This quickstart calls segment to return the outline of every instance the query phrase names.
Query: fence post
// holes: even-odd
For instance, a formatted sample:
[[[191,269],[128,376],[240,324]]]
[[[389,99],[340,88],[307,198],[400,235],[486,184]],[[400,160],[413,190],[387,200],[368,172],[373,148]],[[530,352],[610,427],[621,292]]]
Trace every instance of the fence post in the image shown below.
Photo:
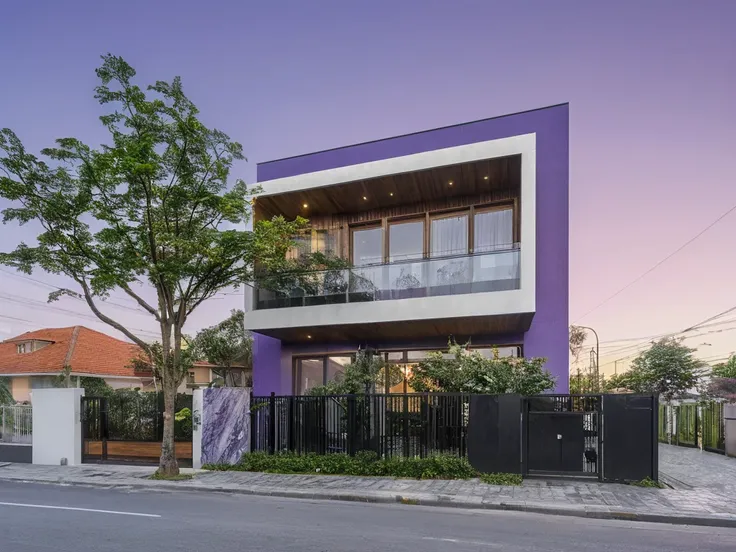
[[[349,395],[347,399],[347,442],[348,454],[352,457],[355,453],[356,425],[356,410],[355,395]]]
[[[269,403],[269,411],[268,446],[268,450],[269,454],[275,454],[276,429],[276,419],[275,396],[275,392],[271,392]]]
[[[2,410],[2,426],[0,426],[0,441],[2,441],[6,439],[5,421],[5,414],[6,410],[4,406],[0,406],[0,410]]]
[[[410,445],[409,441],[410,437],[409,416],[409,407],[408,394],[405,393],[403,397],[403,416],[404,456],[405,458],[409,458]]]
[[[289,396],[288,411],[288,448],[289,452],[293,452],[295,448],[295,442],[294,429],[295,425],[294,420],[294,395]]]

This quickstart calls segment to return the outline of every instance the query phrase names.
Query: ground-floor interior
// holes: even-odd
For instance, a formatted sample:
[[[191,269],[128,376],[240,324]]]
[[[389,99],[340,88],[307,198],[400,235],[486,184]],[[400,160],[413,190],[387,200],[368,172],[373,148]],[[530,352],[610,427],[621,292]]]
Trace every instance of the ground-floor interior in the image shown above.
[[[366,344],[336,343],[314,343],[306,344],[286,343],[274,338],[256,334],[254,346],[254,365],[253,374],[254,394],[267,395],[272,392],[278,395],[304,395],[311,389],[339,379],[346,366],[353,361],[358,350],[369,349],[384,360],[388,368],[383,371],[374,391],[378,393],[411,393],[411,373],[415,366],[433,352],[439,352],[447,356],[448,338],[434,338],[412,343],[386,341]],[[517,357],[524,356],[523,336],[512,335],[499,337],[477,338],[470,340],[468,348],[490,359],[495,355],[503,357]],[[462,345],[467,341],[457,339]]]

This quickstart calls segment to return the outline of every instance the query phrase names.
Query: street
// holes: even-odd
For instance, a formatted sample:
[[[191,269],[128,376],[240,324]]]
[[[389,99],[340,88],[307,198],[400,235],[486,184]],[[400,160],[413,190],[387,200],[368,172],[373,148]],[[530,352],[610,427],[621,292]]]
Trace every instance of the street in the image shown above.
[[[395,505],[375,505],[341,502],[296,500],[213,493],[127,491],[80,487],[0,482],[0,549],[21,552],[52,550],[56,552],[129,551],[143,552],[196,551],[354,551],[443,551],[464,552],[484,550],[566,552],[719,551],[731,551],[736,540],[736,529],[679,526],[598,520],[508,512],[474,511]]]

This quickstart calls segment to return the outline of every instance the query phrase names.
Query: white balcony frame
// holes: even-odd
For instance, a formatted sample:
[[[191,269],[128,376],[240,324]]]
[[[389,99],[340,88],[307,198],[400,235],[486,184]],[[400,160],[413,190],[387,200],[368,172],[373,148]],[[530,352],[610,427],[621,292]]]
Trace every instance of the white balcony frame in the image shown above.
[[[513,155],[521,154],[521,170],[520,289],[456,295],[400,299],[360,303],[320,305],[258,310],[252,310],[245,315],[245,328],[252,331],[287,328],[304,328],[329,325],[441,319],[463,317],[534,313],[536,304],[536,135],[533,133],[436,150],[261,182],[261,196],[268,196],[335,185],[384,176]],[[252,289],[246,287],[246,293],[252,293]]]

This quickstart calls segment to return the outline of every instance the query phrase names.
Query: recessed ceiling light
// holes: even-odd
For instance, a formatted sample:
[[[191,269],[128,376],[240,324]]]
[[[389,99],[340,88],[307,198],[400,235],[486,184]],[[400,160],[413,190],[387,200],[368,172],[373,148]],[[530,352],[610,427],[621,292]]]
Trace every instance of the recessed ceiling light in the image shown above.
[[[313,337],[311,335],[307,335],[307,338],[310,339]]]
[[[303,208],[307,208],[308,206],[307,202],[306,204],[305,202],[303,205]]]
[[[490,177],[486,175],[485,177],[484,175],[484,180],[488,180],[489,178]]]
[[[448,183],[450,187],[451,186],[453,185],[453,181],[449,181]]]
[[[389,195],[390,195],[392,198],[394,194],[392,191]]]
[[[367,197],[365,196],[363,196],[363,200],[367,200]]]

